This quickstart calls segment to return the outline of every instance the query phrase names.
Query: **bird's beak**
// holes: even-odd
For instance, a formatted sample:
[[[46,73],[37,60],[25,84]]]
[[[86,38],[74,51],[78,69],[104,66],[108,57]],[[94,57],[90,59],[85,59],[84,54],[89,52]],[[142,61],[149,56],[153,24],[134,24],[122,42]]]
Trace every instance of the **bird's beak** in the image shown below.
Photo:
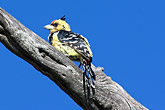
[[[43,27],[46,29],[51,30],[55,28],[55,27],[51,25],[47,25]]]

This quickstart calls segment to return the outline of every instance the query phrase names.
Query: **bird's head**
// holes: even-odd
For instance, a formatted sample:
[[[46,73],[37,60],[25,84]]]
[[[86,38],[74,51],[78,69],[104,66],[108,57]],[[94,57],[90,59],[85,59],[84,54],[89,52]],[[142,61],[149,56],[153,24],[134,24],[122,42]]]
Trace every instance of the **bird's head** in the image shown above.
[[[63,16],[63,17],[57,20],[52,21],[51,24],[44,26],[44,28],[50,30],[50,33],[53,33],[61,30],[70,31],[71,31],[69,24],[64,20],[66,19],[65,16]]]

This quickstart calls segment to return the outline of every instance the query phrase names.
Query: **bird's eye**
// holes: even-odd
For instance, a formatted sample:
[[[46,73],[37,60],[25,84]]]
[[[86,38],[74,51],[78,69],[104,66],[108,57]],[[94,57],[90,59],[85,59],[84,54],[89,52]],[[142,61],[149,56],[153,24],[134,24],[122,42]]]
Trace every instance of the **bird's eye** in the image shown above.
[[[51,24],[56,27],[58,26],[58,23],[54,23],[56,24]]]

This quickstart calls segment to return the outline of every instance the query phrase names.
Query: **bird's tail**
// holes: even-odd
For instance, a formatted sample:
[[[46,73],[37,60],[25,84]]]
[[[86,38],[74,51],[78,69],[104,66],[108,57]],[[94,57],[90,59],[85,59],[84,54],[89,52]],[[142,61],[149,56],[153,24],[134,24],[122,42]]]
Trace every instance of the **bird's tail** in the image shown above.
[[[84,85],[87,80],[87,86],[90,87],[88,88],[92,87],[92,89],[96,89],[95,88],[94,80],[96,79],[95,74],[92,69],[91,66],[91,61],[88,61],[84,58],[82,58],[82,65],[84,72],[83,73],[84,77],[86,80],[84,81]]]

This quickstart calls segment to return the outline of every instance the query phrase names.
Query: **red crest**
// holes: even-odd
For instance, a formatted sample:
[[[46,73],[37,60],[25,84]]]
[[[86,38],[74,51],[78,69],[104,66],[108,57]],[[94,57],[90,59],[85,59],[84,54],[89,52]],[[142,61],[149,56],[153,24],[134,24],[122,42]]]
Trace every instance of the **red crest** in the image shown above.
[[[51,22],[51,24],[55,24],[53,23],[57,20],[55,20]]]

